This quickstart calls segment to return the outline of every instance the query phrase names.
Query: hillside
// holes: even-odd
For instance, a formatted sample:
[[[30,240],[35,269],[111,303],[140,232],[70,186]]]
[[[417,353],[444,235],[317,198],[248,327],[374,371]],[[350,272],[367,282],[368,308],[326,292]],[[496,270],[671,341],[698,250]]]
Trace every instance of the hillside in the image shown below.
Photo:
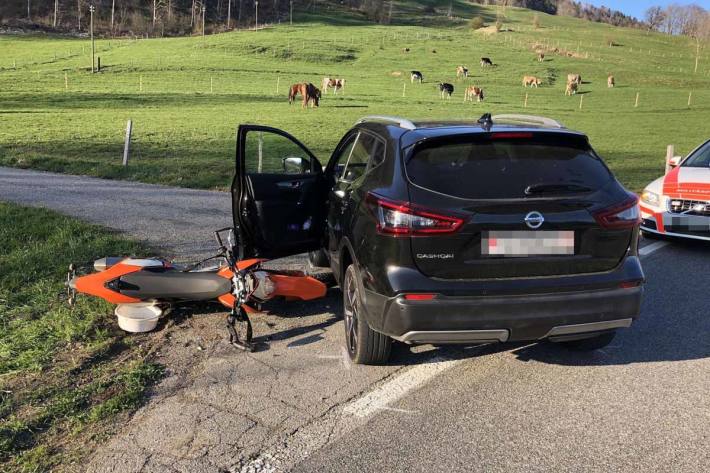
[[[694,73],[695,47],[688,39],[508,8],[501,33],[492,28],[472,32],[467,21],[476,14],[490,23],[496,16],[496,9],[458,1],[451,19],[439,11],[427,16],[418,7],[400,14],[394,25],[382,26],[363,22],[361,17],[342,10],[304,15],[292,27],[285,23],[256,31],[240,31],[201,37],[140,40],[99,40],[96,47],[103,67],[101,74],[90,74],[90,44],[87,40],[25,35],[0,37],[0,118],[0,164],[195,187],[227,187],[233,170],[235,127],[240,123],[260,123],[282,128],[301,138],[324,162],[335,144],[358,117],[373,114],[394,114],[414,118],[478,118],[483,112],[543,114],[589,134],[593,144],[625,184],[637,191],[662,171],[666,144],[674,144],[684,154],[707,137],[710,114],[710,60],[707,49],[701,49],[698,72]],[[307,80],[319,85],[323,76],[346,77],[345,95],[325,96],[318,110],[306,110],[287,104],[287,85]],[[129,167],[120,166],[125,126],[128,118],[134,120],[134,145]],[[566,74],[579,72],[585,81],[578,96],[564,97]],[[463,104],[463,87],[474,84],[485,88],[486,102]],[[438,98],[437,81],[451,81],[457,88],[451,101]],[[528,73],[544,80],[540,89],[523,89],[520,78]],[[472,69],[468,81],[455,81],[455,67],[461,64]],[[424,72],[424,85],[409,84],[408,73],[412,68]],[[481,70],[477,62],[481,56],[490,56],[498,66]],[[544,63],[535,61],[534,44],[547,50]],[[610,72],[616,77],[617,87],[608,90],[605,79]],[[540,28],[533,28],[534,14],[538,15]]]

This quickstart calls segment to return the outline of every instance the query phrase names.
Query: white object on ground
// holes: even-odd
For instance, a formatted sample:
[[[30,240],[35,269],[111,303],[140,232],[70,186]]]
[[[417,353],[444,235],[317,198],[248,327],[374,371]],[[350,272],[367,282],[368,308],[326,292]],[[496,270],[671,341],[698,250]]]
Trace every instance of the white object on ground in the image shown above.
[[[152,302],[139,302],[141,303],[122,304],[116,305],[115,314],[118,319],[118,323],[120,328],[128,332],[138,333],[151,331],[156,327],[159,319],[163,312],[163,308]]]

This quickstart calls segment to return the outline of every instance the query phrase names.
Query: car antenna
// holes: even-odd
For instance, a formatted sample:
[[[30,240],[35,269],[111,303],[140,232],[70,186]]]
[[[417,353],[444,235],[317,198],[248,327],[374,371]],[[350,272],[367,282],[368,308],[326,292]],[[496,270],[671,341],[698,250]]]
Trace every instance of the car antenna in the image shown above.
[[[487,131],[490,131],[491,126],[492,128],[493,122],[492,117],[490,113],[485,113],[479,118],[477,122]]]

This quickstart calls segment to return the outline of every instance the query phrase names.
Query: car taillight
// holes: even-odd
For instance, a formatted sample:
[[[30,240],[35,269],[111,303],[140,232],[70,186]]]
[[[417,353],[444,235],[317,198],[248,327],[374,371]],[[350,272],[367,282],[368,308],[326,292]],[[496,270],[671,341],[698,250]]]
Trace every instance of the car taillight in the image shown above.
[[[465,222],[462,218],[444,215],[404,202],[389,200],[372,193],[368,193],[367,200],[371,207],[377,220],[377,229],[378,233],[396,236],[424,236],[434,234],[448,234],[456,232]]]
[[[598,211],[594,213],[594,217],[601,227],[611,229],[628,229],[640,224],[641,220],[638,197],[634,195],[620,204],[604,209]]]
[[[411,293],[407,294],[404,294],[404,298],[405,300],[416,301],[428,301],[433,300],[436,296],[436,294],[426,293]]]

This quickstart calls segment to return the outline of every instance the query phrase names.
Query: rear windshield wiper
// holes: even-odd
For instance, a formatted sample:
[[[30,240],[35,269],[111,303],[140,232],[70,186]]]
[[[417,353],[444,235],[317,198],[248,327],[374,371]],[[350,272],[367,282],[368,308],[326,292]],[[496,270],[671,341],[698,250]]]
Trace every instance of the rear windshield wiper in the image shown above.
[[[588,192],[595,190],[584,185],[572,184],[546,183],[541,183],[539,184],[533,184],[526,187],[525,192],[526,195],[543,194],[547,193],[550,194],[569,193]]]

